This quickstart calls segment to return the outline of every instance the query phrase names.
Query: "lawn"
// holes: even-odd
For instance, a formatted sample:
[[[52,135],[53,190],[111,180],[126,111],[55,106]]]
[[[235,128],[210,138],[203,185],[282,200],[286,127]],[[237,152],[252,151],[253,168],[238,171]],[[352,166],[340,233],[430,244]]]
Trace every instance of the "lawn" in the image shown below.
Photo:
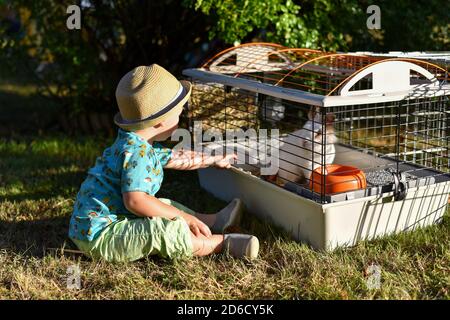
[[[352,248],[340,249],[330,253],[313,250],[306,245],[293,242],[289,236],[274,227],[255,218],[247,211],[239,231],[253,233],[260,238],[261,245],[260,258],[252,262],[234,259],[221,255],[173,262],[154,257],[134,263],[124,264],[111,264],[103,262],[94,262],[71,250],[76,249],[67,236],[68,223],[76,193],[86,175],[86,171],[105,147],[112,142],[112,138],[78,136],[70,137],[54,132],[35,134],[23,133],[7,134],[2,131],[0,138],[0,298],[7,299],[233,299],[441,299],[450,299],[450,217],[448,213],[440,224],[423,229],[362,243]],[[174,199],[198,211],[212,213],[225,205],[201,189],[195,172],[167,171],[164,183],[158,196]],[[12,117],[18,119],[25,107],[31,109],[36,101],[32,89],[19,89],[13,85],[4,85],[0,80],[0,122]],[[81,272],[81,286],[80,290],[67,288],[67,270],[76,264]],[[382,284],[377,288],[368,288],[369,267],[374,264],[380,267]],[[32,125],[34,121],[22,120],[22,126]],[[10,123],[9,131],[15,126]]]

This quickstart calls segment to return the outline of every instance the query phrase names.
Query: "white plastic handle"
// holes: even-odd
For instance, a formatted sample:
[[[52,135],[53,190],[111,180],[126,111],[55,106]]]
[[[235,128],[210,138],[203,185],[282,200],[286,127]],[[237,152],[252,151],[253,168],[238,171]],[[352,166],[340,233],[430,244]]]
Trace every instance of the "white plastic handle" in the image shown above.
[[[409,91],[416,86],[410,84],[411,69],[412,70],[422,75],[431,82],[425,86],[428,87],[435,87],[439,85],[439,82],[434,75],[419,65],[410,62],[402,61],[384,61],[372,65],[358,73],[339,90],[340,96],[349,96],[365,94],[368,95],[375,95],[403,91]],[[359,81],[371,73],[372,75],[372,89],[350,91],[351,88]]]

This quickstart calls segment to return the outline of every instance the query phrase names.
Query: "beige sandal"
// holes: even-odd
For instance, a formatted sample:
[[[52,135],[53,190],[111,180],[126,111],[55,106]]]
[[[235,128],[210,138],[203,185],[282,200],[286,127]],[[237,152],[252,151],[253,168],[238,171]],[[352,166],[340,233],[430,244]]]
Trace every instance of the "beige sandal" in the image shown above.
[[[232,256],[237,258],[241,258],[245,257],[249,259],[253,259],[257,258],[259,250],[259,242],[258,238],[252,235],[233,233],[229,234],[225,234],[224,239],[222,252],[228,252]]]

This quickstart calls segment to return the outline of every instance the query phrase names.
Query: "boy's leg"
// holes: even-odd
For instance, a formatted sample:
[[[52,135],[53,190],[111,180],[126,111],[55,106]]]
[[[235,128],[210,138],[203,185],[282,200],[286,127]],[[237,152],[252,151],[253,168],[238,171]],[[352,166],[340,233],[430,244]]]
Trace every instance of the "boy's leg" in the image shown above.
[[[172,220],[156,217],[150,218],[124,219],[113,224],[103,231],[98,238],[93,241],[86,253],[94,258],[99,258],[113,262],[119,262],[134,261],[145,257],[149,255],[157,254],[163,257],[174,258],[184,256],[191,256],[193,253],[193,245],[189,228],[185,221],[181,218],[177,218]]]
[[[182,211],[195,216],[197,213],[191,209],[176,201],[170,199],[162,198],[158,198],[160,201],[166,204],[173,206]]]
[[[222,247],[224,236],[222,235],[213,235],[210,237],[206,237],[202,235],[196,236],[191,232],[191,238],[193,249],[193,255],[198,256],[205,256],[209,255],[213,253],[219,253],[222,251]]]
[[[213,226],[214,223],[216,219],[216,214],[203,214],[196,212],[180,203],[176,201],[169,199],[161,198],[157,198],[162,202],[171,205],[182,211],[194,216],[203,222],[209,227]]]
[[[185,212],[194,216],[206,224],[210,228],[213,233],[222,233],[230,226],[239,224],[243,209],[243,205],[241,199],[234,199],[224,208],[215,214],[203,214],[195,212],[189,208],[173,200],[161,198],[158,199],[165,203],[173,206],[184,212]]]
[[[220,235],[213,235],[209,237],[200,236],[198,237],[192,234],[193,254],[197,256],[204,256],[225,251],[231,255],[238,258],[246,257],[250,259],[254,259],[257,257],[259,249],[259,240],[254,236],[245,234],[231,233],[232,234]]]

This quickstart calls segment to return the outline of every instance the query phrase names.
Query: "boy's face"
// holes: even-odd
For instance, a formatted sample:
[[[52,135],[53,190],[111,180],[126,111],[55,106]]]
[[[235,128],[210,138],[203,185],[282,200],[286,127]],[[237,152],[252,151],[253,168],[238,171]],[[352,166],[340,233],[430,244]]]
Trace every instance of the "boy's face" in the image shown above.
[[[166,140],[171,137],[173,131],[175,131],[178,127],[179,119],[179,115],[174,115],[174,116],[167,119],[161,123],[158,129],[158,133],[154,138],[155,141],[162,141]]]

